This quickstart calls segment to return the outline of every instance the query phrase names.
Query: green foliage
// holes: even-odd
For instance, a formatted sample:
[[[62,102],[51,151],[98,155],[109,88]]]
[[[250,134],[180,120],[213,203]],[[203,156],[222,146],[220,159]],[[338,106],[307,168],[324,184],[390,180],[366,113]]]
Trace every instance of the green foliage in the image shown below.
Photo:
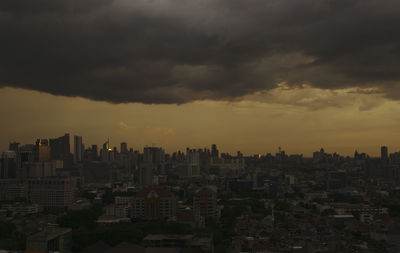
[[[81,196],[89,200],[93,201],[96,196],[96,194],[88,191],[84,191],[81,195],[83,195]]]
[[[388,212],[390,216],[395,217],[400,217],[400,205],[392,203],[393,204],[387,204],[384,206],[388,208]]]
[[[0,238],[6,238],[10,237],[11,233],[16,230],[16,228],[14,224],[6,222],[0,222]]]
[[[153,222],[122,223],[117,224],[99,225],[92,228],[91,227],[83,226],[73,230],[72,237],[73,247],[73,251],[80,251],[100,240],[112,246],[115,246],[122,242],[125,242],[137,244],[141,244],[143,238],[149,234],[190,234],[194,232],[190,226],[174,222],[158,221]]]
[[[106,189],[106,190],[102,197],[103,197],[103,203],[106,204],[110,204],[114,203],[115,196],[113,194],[111,189]]]
[[[6,222],[0,222],[0,249],[11,250],[20,250],[25,249],[25,243],[26,239],[24,235],[23,234],[16,231],[16,228],[14,224]]]
[[[275,205],[274,209],[280,211],[286,211],[290,210],[290,206],[291,207],[289,203],[282,201],[277,201],[275,204]]]
[[[348,202],[348,200],[343,194],[339,193],[329,193],[328,196],[328,198],[332,200],[334,202]]]
[[[96,206],[92,207],[94,208],[75,211],[68,211],[65,215],[58,217],[57,222],[61,227],[66,227],[76,229],[82,227],[93,228],[96,226],[96,222],[98,218],[101,214],[101,207]]]

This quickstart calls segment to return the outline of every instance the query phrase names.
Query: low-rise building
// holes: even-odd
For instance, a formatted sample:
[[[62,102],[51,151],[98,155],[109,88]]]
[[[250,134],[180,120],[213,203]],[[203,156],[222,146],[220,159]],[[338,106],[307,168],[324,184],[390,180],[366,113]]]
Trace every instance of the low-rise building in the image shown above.
[[[66,253],[71,252],[72,240],[72,230],[69,228],[51,227],[47,227],[45,230],[38,233],[32,235],[27,238],[27,251],[53,252]]]

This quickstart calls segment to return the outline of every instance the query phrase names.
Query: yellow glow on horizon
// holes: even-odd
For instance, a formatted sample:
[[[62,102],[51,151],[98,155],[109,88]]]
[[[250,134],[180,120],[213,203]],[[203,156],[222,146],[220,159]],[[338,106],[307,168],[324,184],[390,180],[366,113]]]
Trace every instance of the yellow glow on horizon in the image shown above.
[[[66,133],[83,136],[83,143],[87,147],[93,144],[102,144],[107,136],[112,136],[114,143],[127,142],[129,147],[141,151],[146,146],[150,145],[163,147],[169,154],[187,147],[200,148],[210,147],[211,143],[216,143],[221,151],[233,154],[239,150],[245,155],[273,153],[277,146],[285,146],[288,154],[302,154],[306,157],[311,157],[313,152],[323,147],[329,153],[337,152],[343,155],[353,155],[355,149],[373,156],[379,156],[381,145],[388,146],[391,153],[400,150],[398,127],[400,123],[400,105],[398,101],[390,100],[384,97],[354,90],[329,91],[306,87],[289,90],[281,88],[274,90],[272,95],[261,93],[243,100],[226,102],[206,100],[180,105],[148,105],[137,103],[113,104],[81,98],[58,96],[22,89],[0,88],[0,112],[3,122],[7,122],[0,133],[0,151],[8,149],[9,142],[15,141],[25,144],[35,143],[38,138],[55,138]],[[107,146],[108,151],[113,151]]]

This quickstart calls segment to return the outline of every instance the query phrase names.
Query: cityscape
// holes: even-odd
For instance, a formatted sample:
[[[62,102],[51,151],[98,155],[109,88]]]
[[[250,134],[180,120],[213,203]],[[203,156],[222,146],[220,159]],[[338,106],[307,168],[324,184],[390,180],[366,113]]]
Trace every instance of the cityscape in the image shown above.
[[[145,147],[142,151],[131,149],[126,142],[120,143],[119,148],[113,146],[108,137],[102,146],[84,144],[84,137],[67,134],[60,137],[45,139],[40,137],[34,144],[22,144],[14,141],[9,143],[9,150],[2,152],[0,166],[0,210],[1,228],[0,247],[11,252],[248,252],[397,252],[400,248],[399,232],[400,206],[400,152],[389,153],[388,147],[381,146],[381,157],[371,157],[367,154],[355,151],[353,157],[325,152],[323,148],[313,153],[313,157],[305,157],[301,154],[287,154],[280,146],[275,154],[256,154],[246,157],[239,151],[235,154],[222,153],[215,144],[199,149],[189,148],[169,154],[161,147]]]
[[[0,253],[400,253],[400,0],[0,0]]]

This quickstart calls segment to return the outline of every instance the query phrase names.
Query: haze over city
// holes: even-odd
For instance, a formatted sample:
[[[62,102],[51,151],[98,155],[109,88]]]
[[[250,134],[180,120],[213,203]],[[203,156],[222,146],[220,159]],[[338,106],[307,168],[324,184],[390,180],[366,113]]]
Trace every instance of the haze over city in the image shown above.
[[[290,153],[302,153],[309,158],[315,150],[322,147],[331,152],[337,152],[343,155],[352,155],[355,149],[378,157],[380,145],[388,145],[392,151],[400,151],[398,124],[400,110],[396,101],[364,95],[335,94],[330,91],[315,90],[309,95],[316,96],[326,96],[343,101],[343,105],[315,108],[311,108],[307,105],[292,105],[247,100],[232,102],[206,100],[180,105],[148,105],[137,103],[113,104],[105,102],[97,102],[81,98],[72,98],[13,88],[2,88],[0,94],[0,111],[4,128],[0,134],[0,150],[7,150],[9,142],[34,143],[37,138],[52,138],[67,133],[85,136],[85,145],[102,144],[108,136],[116,147],[120,142],[126,141],[136,149],[142,150],[144,146],[160,145],[170,153],[188,147],[202,148],[216,142],[226,152],[234,153],[239,150],[248,155],[259,153],[275,153],[280,145]],[[366,110],[359,110],[359,101],[347,96],[364,96],[366,101],[375,102],[381,100],[380,104]],[[296,92],[304,94],[304,89],[291,91],[280,91],[283,95],[296,96]]]
[[[0,252],[83,253],[317,253],[400,253],[400,0],[0,0]]]

